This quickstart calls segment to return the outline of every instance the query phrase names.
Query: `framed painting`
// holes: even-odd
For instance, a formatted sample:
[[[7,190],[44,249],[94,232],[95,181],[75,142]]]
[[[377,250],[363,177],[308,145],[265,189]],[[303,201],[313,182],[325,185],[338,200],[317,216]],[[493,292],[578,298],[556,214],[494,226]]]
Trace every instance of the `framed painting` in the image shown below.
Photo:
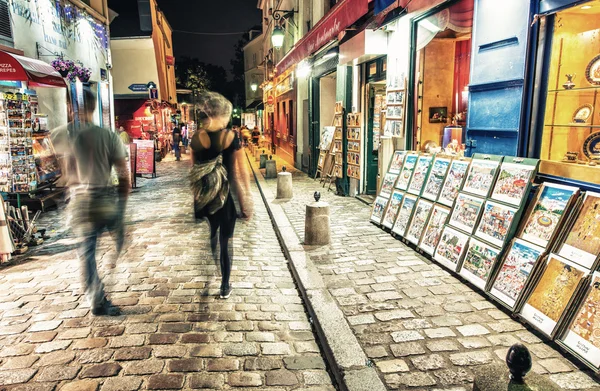
[[[560,185],[545,182],[539,188],[525,219],[518,236],[526,240],[539,246],[546,247],[556,235],[559,228],[564,220],[565,212],[568,207],[579,193],[579,188]]]
[[[491,273],[501,251],[502,250],[471,237],[466,253],[465,258],[460,269],[459,274],[478,288],[484,290]]]
[[[513,311],[523,293],[525,288],[529,281],[532,273],[536,264],[544,252],[544,248],[535,245],[520,239],[515,239],[507,252],[503,257],[499,266],[499,270],[495,277],[490,290],[490,294],[501,302]]]
[[[404,196],[404,192],[398,190],[394,190],[390,198],[387,209],[385,212],[382,222],[383,226],[390,229],[392,228],[396,219],[402,200]]]
[[[433,205],[433,203],[428,201],[421,198],[418,201],[407,231],[406,235],[406,239],[414,244],[418,244],[420,240],[421,236],[423,232]]]
[[[472,235],[480,216],[485,200],[481,198],[465,193],[459,193],[453,208],[449,223],[449,224],[466,232]]]
[[[502,247],[510,234],[514,218],[518,210],[514,208],[492,201],[487,200],[485,204],[482,216],[475,232],[475,236],[487,241],[499,247]]]
[[[462,190],[470,193],[484,197],[487,197],[494,182],[500,162],[495,160],[491,160],[473,159],[472,161]]]
[[[439,242],[434,253],[434,259],[442,265],[454,271],[456,271],[459,266],[466,248],[469,239],[468,235],[453,228],[447,225],[446,225],[442,231]]]
[[[584,196],[583,201],[574,221],[571,225],[566,237],[558,252],[562,256],[571,260],[589,269],[592,268],[600,252],[600,193],[586,192]]]
[[[549,337],[553,337],[558,325],[566,310],[571,303],[582,281],[589,273],[586,269],[555,254],[550,254],[547,259],[546,266],[541,276],[522,309],[520,315],[532,325]]]
[[[408,185],[412,177],[419,154],[413,152],[407,154],[404,160],[404,164],[401,171],[396,184],[396,188],[402,190],[406,191],[408,189]]]
[[[413,175],[408,188],[408,192],[416,195],[420,195],[428,173],[432,163],[433,159],[433,155],[421,155],[417,160]]]
[[[405,194],[402,201],[396,220],[392,229],[392,232],[403,237],[405,236],[406,231],[409,221],[412,216],[418,197],[412,196],[414,195]]]
[[[600,272],[594,272],[589,287],[576,311],[576,315],[561,339],[563,344],[597,371],[600,367]]]
[[[442,188],[443,183],[449,168],[451,162],[451,158],[436,157],[433,162],[430,172],[428,176],[423,190],[422,197],[428,199],[432,201],[436,201],[439,195]]]
[[[399,178],[397,174],[386,173],[385,175],[381,185],[380,196],[389,198],[394,188],[395,183],[397,178]]]
[[[522,164],[504,162],[501,166],[496,182],[491,195],[491,198],[511,205],[518,206],[520,205],[528,189],[537,166]]]
[[[405,157],[407,152],[398,150],[396,151],[395,151],[390,164],[389,170],[388,172],[392,174],[400,174],[404,160]]]
[[[381,224],[382,217],[385,210],[389,201],[388,198],[378,196],[374,202],[371,216],[370,220],[375,223],[377,224]]]
[[[468,169],[471,161],[463,160],[453,160],[450,166],[441,190],[438,202],[443,205],[450,207],[452,206],[464,181]]]
[[[442,205],[435,204],[433,208],[422,237],[419,246],[423,251],[433,256],[433,254],[438,243],[443,229],[450,213],[450,209]]]

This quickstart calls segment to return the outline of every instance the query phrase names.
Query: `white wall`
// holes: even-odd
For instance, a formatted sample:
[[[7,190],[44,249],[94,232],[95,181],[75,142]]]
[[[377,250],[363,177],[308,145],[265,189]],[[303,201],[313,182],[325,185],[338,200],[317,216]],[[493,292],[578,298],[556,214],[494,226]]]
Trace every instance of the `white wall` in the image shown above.
[[[158,86],[158,73],[155,52],[152,37],[140,39],[119,39],[111,41],[112,59],[113,69],[112,69],[114,92],[115,95],[126,94],[135,94],[128,87],[132,84],[145,84],[153,80]],[[148,92],[139,93],[141,98],[148,97]]]
[[[324,126],[332,126],[333,122],[334,115],[335,115],[334,111],[336,99],[336,78],[328,76],[320,78],[320,125],[321,131]]]

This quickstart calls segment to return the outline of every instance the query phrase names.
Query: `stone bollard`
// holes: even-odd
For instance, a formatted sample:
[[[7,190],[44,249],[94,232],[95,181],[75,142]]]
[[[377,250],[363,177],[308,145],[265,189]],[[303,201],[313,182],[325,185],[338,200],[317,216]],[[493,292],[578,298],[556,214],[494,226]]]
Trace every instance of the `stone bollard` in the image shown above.
[[[305,237],[304,244],[309,245],[326,245],[330,243],[330,214],[329,205],[324,202],[320,202],[320,195],[319,191],[314,193],[315,202],[307,205],[306,207],[305,230]]]
[[[260,163],[259,168],[262,169],[266,168],[266,164],[269,159],[267,154],[261,154],[260,157]]]
[[[256,148],[254,152],[254,156],[257,161],[259,161],[260,157],[260,155],[265,154],[265,151],[260,149]]]
[[[493,364],[473,368],[474,378],[473,391],[557,391],[561,389],[555,383],[544,377],[533,373],[527,374],[532,366],[532,360],[528,349],[523,344],[514,344],[509,348],[506,358],[507,368],[501,365]]]
[[[277,178],[277,194],[276,199],[290,199],[293,197],[292,184],[292,176],[290,172],[286,172],[286,166],[282,166],[282,172],[278,173]]]
[[[265,163],[266,173],[265,178],[268,179],[272,179],[277,178],[277,172],[276,161],[274,160],[266,160]],[[261,164],[262,162],[262,154],[261,156]]]

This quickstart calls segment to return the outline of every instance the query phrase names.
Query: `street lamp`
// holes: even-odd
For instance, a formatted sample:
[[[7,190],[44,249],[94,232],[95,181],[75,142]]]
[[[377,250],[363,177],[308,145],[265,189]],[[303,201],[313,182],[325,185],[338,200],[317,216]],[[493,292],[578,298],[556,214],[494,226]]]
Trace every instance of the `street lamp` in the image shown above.
[[[272,35],[271,37],[273,46],[277,49],[280,49],[283,45],[285,34],[284,29],[279,26],[275,26],[273,30]]]
[[[251,90],[254,92],[256,92],[258,88],[258,84],[255,82],[253,82],[250,86]]]

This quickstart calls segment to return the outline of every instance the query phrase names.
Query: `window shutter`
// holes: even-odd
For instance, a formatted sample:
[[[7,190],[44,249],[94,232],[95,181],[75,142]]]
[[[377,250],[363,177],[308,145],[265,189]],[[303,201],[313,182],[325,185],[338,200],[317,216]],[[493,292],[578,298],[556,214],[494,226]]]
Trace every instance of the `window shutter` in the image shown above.
[[[0,40],[13,42],[12,28],[11,27],[10,16],[8,2],[7,0],[0,0]]]

